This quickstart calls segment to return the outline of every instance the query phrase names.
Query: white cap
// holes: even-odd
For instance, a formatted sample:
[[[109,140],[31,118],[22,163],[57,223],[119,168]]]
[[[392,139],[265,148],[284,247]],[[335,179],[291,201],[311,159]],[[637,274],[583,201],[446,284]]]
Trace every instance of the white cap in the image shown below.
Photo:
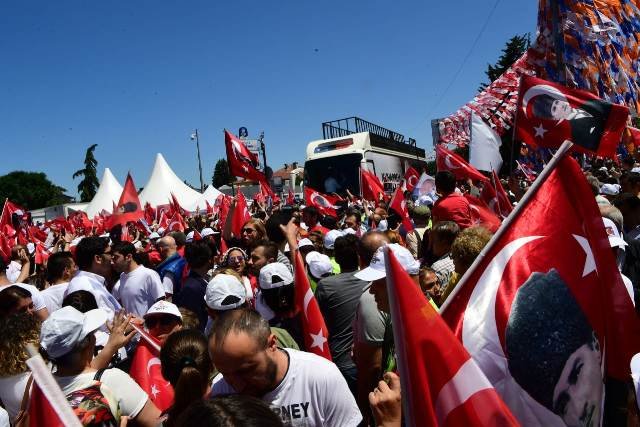
[[[150,233],[148,237],[150,240],[153,239],[158,239],[160,238],[160,234],[159,236],[158,232],[153,231],[155,232]]]
[[[30,242],[28,242],[26,246],[27,250],[28,250],[29,254],[33,254],[34,250],[35,252],[35,247],[34,243]]]
[[[235,276],[226,274],[217,274],[207,285],[204,299],[207,306],[214,310],[223,311],[235,309],[239,307],[247,301],[247,292],[244,286]]]
[[[259,285],[261,289],[272,289],[292,284],[294,280],[292,275],[288,267],[282,263],[275,262],[266,265],[261,268],[259,276]]]
[[[193,230],[186,235],[186,242],[192,242],[194,237],[195,232]]]
[[[301,248],[307,246],[314,246],[313,242],[310,239],[306,238],[302,238],[298,243],[298,248]]]
[[[347,236],[345,235],[351,234],[355,235],[357,231],[350,227],[348,227],[342,230],[342,236]]]
[[[161,227],[160,226],[157,230],[157,232],[161,235],[163,235],[165,231],[165,228]]]
[[[375,253],[368,267],[355,274],[355,277],[364,281],[373,281],[386,277],[384,249],[387,246],[393,253],[404,270],[411,275],[415,275],[419,273],[420,263],[414,259],[408,249],[398,244],[388,244],[379,248]]]
[[[167,314],[175,316],[182,319],[182,315],[176,305],[168,301],[160,300],[153,304],[147,311],[142,318],[146,318],[149,316],[157,314]]]
[[[633,167],[631,170],[631,172],[636,173],[640,173],[640,167]]]
[[[601,195],[602,194],[609,195],[617,195],[620,191],[620,185],[618,184],[603,184],[600,190]]]
[[[331,230],[325,234],[324,239],[324,247],[328,249],[332,249],[334,248],[335,240],[340,237],[344,235],[343,234],[340,230]]]
[[[319,279],[323,277],[327,274],[332,273],[333,269],[330,259],[327,255],[322,254],[316,251],[312,251],[307,254],[305,258],[306,261],[312,276]]]
[[[608,236],[609,242],[611,247],[618,247],[624,249],[627,244],[621,237],[616,225],[611,219],[603,217],[603,221],[606,232]]]
[[[142,248],[142,242],[138,240],[134,244],[134,248],[138,250]]]
[[[204,238],[211,235],[214,235],[215,233],[212,228],[206,227],[204,228],[203,228],[200,234]]]
[[[96,309],[83,313],[71,306],[65,306],[53,312],[42,324],[40,335],[41,345],[50,357],[57,358],[66,354],[73,350],[75,346],[90,334],[104,325],[108,317],[107,313],[101,309]]]

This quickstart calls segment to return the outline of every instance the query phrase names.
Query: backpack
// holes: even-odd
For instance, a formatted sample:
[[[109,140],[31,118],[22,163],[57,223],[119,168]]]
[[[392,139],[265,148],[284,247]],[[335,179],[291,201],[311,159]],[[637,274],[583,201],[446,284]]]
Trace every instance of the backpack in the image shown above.
[[[120,422],[120,411],[118,402],[113,396],[110,390],[100,380],[105,369],[101,369],[96,372],[92,384],[84,388],[73,391],[66,395],[67,400],[83,426],[118,427]]]

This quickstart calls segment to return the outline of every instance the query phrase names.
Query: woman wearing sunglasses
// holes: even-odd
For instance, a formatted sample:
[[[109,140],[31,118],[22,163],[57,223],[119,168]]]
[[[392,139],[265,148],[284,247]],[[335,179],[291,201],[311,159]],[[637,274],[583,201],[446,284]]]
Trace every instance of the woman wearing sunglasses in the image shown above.
[[[178,308],[175,304],[162,300],[152,305],[143,317],[144,319],[145,328],[148,330],[149,334],[159,340],[161,345],[165,342],[169,335],[177,331],[182,329],[182,316]]]
[[[244,250],[238,247],[232,247],[225,252],[222,259],[221,266],[223,268],[229,268],[236,272],[240,277],[243,284],[247,292],[251,305],[253,305],[253,300],[257,286],[257,280],[255,277],[251,278],[247,273],[246,262],[248,257]]]

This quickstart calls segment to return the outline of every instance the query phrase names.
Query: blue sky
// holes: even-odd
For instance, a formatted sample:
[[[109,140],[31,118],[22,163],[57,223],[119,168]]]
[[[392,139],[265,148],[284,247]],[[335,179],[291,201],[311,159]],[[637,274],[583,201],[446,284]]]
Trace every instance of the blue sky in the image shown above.
[[[286,162],[303,161],[307,142],[322,138],[321,122],[356,115],[416,139],[422,148],[431,149],[430,119],[449,115],[474,96],[488,62],[495,62],[506,41],[515,34],[535,33],[537,2],[530,0],[500,0],[486,29],[451,88],[443,95],[494,5],[496,0],[436,1],[210,1],[177,2],[138,0],[124,1],[1,2],[0,7],[0,146],[3,154],[0,175],[15,170],[42,171],[75,196],[78,181],[70,177],[82,164],[86,147],[96,142],[99,172],[109,166],[121,183],[130,169],[137,186],[143,186],[149,177],[156,152],[162,152],[178,176],[198,185],[198,171],[194,144],[188,140],[192,129],[199,128],[205,183],[210,182],[215,161],[224,156],[223,127],[236,132],[240,126],[247,126],[251,137],[264,130],[268,164],[276,169]]]

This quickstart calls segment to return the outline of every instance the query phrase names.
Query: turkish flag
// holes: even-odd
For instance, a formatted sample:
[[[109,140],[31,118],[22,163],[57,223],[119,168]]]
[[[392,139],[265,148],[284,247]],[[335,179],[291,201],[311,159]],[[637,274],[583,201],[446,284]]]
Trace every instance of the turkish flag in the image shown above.
[[[46,264],[47,261],[50,255],[42,243],[39,242],[35,244],[35,264],[41,265]]]
[[[505,218],[509,215],[513,209],[513,206],[506,192],[503,187],[501,182],[496,172],[494,170],[492,173],[492,179],[494,186],[499,206],[501,216]]]
[[[339,200],[339,198],[334,196],[321,193],[309,187],[305,187],[304,190],[306,202],[307,205],[313,206],[323,215],[327,215],[337,217],[337,211],[336,213],[337,206],[335,205]]]
[[[487,181],[487,177],[486,177],[462,158],[462,157],[439,144],[435,146],[436,158],[436,163],[438,171],[450,171],[453,173],[457,180],[465,180],[469,178],[475,181]]]
[[[140,219],[144,216],[133,180],[130,174],[128,174],[121,196],[115,210],[109,219],[107,228],[110,229],[117,225],[124,224],[128,222],[134,222]]]
[[[7,237],[4,233],[0,232],[0,255],[3,259],[4,261],[8,263],[10,259],[11,253],[11,246]]]
[[[401,218],[406,231],[408,232],[412,231],[414,227],[410,219],[409,213],[406,205],[406,201],[404,197],[403,187],[401,186],[397,188],[397,189],[390,203],[389,208],[395,211]]]
[[[404,178],[404,185],[407,191],[413,191],[413,190],[418,182],[420,177],[420,175],[413,167],[409,167],[406,172]]]
[[[0,216],[0,230],[3,231],[5,230],[5,226],[8,226],[14,229],[19,225],[15,224],[13,220],[13,214],[18,214],[16,215],[23,216],[27,210],[12,202],[7,198],[5,201],[2,212]]]
[[[93,225],[91,221],[88,217],[86,213],[82,211],[77,211],[68,216],[68,221],[73,225],[75,229],[83,229],[86,233],[92,230]]]
[[[144,218],[148,224],[152,225],[156,218],[156,209],[155,209],[151,206],[149,202],[146,202],[144,208]]]
[[[214,210],[212,206],[210,205],[208,201],[205,200],[206,206],[206,214],[209,216],[214,214]]]
[[[257,157],[249,151],[242,141],[234,135],[225,130],[225,145],[229,169],[231,175],[236,176],[243,177],[247,179],[266,182],[266,178],[264,174],[257,170]]]
[[[296,307],[300,315],[302,329],[306,351],[314,353],[331,361],[332,357],[330,351],[328,341],[328,331],[324,319],[314,295],[311,289],[309,281],[300,252],[296,251],[294,271],[295,295],[295,301]]]
[[[402,267],[391,250],[386,248],[385,262],[387,287],[389,298],[394,338],[402,387],[405,425],[418,426],[517,426],[518,423],[486,377],[421,291]]]
[[[380,200],[380,196],[384,194],[384,188],[382,184],[378,178],[374,173],[361,169],[362,197],[366,200],[377,202]]]
[[[232,232],[235,237],[240,237],[242,233],[242,228],[245,223],[251,219],[246,199],[243,193],[239,189],[238,191],[235,209],[234,208],[232,219]]]
[[[65,425],[62,421],[37,383],[33,382],[29,404],[28,415],[29,426],[34,427],[46,426],[59,427],[65,427]]]
[[[626,106],[605,102],[592,93],[583,90],[571,89],[556,83],[529,76],[522,76],[518,102],[516,125],[516,136],[527,144],[536,147],[558,148],[565,140],[569,140],[585,151],[605,157],[615,158],[617,147],[625,130],[629,111]]]
[[[178,231],[183,232],[186,228],[185,222],[182,216],[179,212],[175,212],[169,221],[165,233],[169,232]]]
[[[139,328],[134,328],[142,335],[132,360],[129,374],[149,396],[149,397],[162,412],[167,409],[173,404],[174,392],[172,386],[163,376],[161,370],[161,363],[159,357],[159,342]]]
[[[472,218],[476,225],[480,225],[486,228],[493,233],[495,233],[501,224],[501,220],[491,208],[482,200],[468,194],[463,195],[469,202]]]
[[[497,215],[501,215],[499,203],[495,188],[490,181],[485,182],[481,191],[479,199],[490,209]]]
[[[293,205],[295,202],[295,197],[293,192],[289,188],[288,194],[286,200],[286,204],[289,205]]]
[[[223,228],[231,206],[232,197],[222,194],[216,200],[216,204],[218,205],[219,213],[219,228],[221,229]]]
[[[181,216],[186,216],[189,212],[182,208],[174,193],[172,191],[171,194],[171,200],[169,204],[171,209],[174,211],[172,212],[178,212]]]
[[[599,423],[604,388],[602,371],[621,380],[628,379],[630,358],[640,351],[640,322],[620,276],[596,202],[577,162],[566,154],[528,201],[521,201],[522,208],[509,225],[489,243],[478,264],[464,275],[441,309],[443,317],[523,425],[556,425],[562,422],[568,425]]]

